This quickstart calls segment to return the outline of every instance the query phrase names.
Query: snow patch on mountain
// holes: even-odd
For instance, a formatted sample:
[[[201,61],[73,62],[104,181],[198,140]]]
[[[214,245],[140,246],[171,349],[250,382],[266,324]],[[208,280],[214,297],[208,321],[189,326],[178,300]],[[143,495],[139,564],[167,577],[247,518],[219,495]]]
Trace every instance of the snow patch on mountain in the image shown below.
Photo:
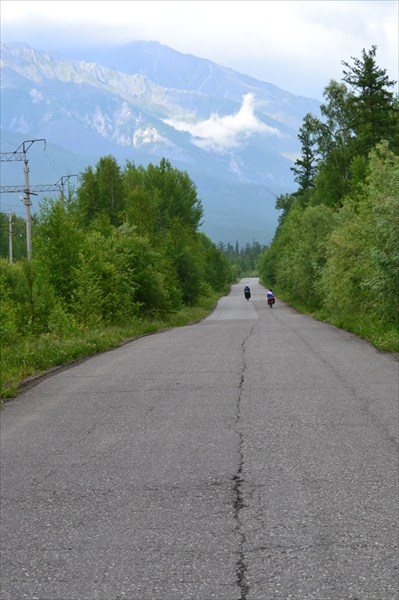
[[[45,96],[44,95],[41,91],[36,88],[32,88],[29,95],[32,100],[33,103],[37,103],[41,102],[45,100]]]
[[[241,175],[241,170],[234,156],[232,155],[230,158],[228,169],[229,171],[230,172],[236,175]]]
[[[133,143],[134,147],[138,148],[150,144],[162,144],[165,146],[172,145],[167,138],[159,134],[159,133],[155,127],[149,127],[143,128],[138,128],[134,133],[133,139]]]

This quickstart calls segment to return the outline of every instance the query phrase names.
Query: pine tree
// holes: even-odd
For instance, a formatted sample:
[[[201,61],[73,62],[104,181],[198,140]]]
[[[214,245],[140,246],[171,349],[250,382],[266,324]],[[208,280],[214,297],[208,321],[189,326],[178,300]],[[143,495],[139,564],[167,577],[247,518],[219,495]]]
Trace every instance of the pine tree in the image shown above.
[[[358,151],[363,154],[367,154],[378,143],[384,139],[391,143],[393,149],[398,150],[398,108],[394,98],[394,94],[388,89],[397,83],[389,78],[385,70],[377,66],[375,58],[377,47],[373,46],[368,52],[363,48],[361,59],[352,57],[353,65],[343,61],[343,66],[345,67],[343,81],[351,87],[354,93],[349,98],[349,104],[352,115],[352,127],[358,138]]]
[[[314,179],[317,168],[317,154],[315,134],[315,119],[311,114],[307,114],[299,131],[298,138],[301,143],[302,154],[300,159],[297,159],[295,163],[296,167],[291,167],[291,169],[295,174],[295,180],[300,187],[300,190],[305,192],[314,187]]]

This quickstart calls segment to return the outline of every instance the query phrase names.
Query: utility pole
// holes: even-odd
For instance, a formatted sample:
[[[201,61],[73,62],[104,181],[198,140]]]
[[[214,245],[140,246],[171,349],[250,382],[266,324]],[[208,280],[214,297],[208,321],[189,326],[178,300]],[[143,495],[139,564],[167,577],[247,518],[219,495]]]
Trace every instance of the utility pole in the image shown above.
[[[29,185],[29,169],[27,155],[28,149],[36,142],[44,142],[44,149],[46,144],[46,140],[42,138],[40,139],[26,140],[18,147],[16,151],[12,152],[1,153],[0,160],[3,161],[7,161],[16,160],[24,162],[24,180],[25,184],[24,189],[24,197],[23,202],[26,209],[26,228],[27,254],[28,260],[31,260],[32,252],[31,218],[30,207],[32,205],[30,198],[31,193]],[[22,146],[22,151],[20,150]]]
[[[78,174],[76,174],[72,175],[62,176],[59,181],[56,185],[60,185],[60,201],[62,206],[64,206],[65,195],[64,194],[64,189],[65,181],[68,181],[68,192],[69,190],[69,182],[70,178],[74,177],[78,178]]]
[[[9,262],[12,263],[13,261],[13,253],[12,234],[12,212],[10,208],[9,213],[9,220],[8,225],[9,225],[8,229],[9,239]]]
[[[27,256],[28,260],[31,260],[32,252],[31,221],[30,207],[32,203],[30,199],[29,174],[29,168],[25,150],[24,151],[24,179],[25,183],[24,196],[23,202],[25,206],[26,212],[26,232],[27,252]]]

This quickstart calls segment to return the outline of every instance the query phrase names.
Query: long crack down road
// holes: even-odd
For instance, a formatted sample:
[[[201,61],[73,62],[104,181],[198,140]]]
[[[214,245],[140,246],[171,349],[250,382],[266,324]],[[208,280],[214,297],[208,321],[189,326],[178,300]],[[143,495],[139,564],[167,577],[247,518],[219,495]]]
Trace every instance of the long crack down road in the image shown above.
[[[398,598],[397,570],[398,478],[398,363],[394,355],[382,354],[361,339],[296,312],[278,300],[273,310],[267,307],[264,288],[254,279],[245,279],[220,301],[214,312],[201,323],[148,336],[53,374],[5,405],[2,412],[1,600],[204,600],[301,599],[330,600],[393,600]],[[248,282],[253,296],[247,303],[242,292]]]

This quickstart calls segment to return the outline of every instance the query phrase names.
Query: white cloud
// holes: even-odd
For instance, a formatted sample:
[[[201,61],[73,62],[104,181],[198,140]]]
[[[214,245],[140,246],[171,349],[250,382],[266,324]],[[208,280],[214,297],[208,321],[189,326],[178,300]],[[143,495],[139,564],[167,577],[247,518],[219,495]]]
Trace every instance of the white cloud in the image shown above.
[[[280,137],[282,135],[278,129],[268,126],[260,121],[255,114],[255,98],[253,94],[249,93],[244,96],[240,110],[236,114],[221,116],[214,112],[208,119],[195,123],[191,123],[183,121],[169,120],[165,120],[165,123],[180,131],[185,131],[190,133],[194,138],[193,143],[202,148],[218,151],[228,150],[243,145],[247,139],[256,133],[263,133],[267,135],[275,135]]]
[[[190,53],[271,83],[291,92],[321,99],[323,90],[330,80],[343,78],[341,61],[350,62],[351,57],[360,57],[363,47],[367,50],[376,44],[378,65],[386,69],[391,79],[398,80],[398,2],[394,0],[279,0],[153,0],[97,0],[95,4],[90,0],[25,1],[1,0],[1,25],[3,42],[25,41],[34,47],[52,47],[84,46],[96,44],[123,44],[133,40],[156,40],[181,52]]]

